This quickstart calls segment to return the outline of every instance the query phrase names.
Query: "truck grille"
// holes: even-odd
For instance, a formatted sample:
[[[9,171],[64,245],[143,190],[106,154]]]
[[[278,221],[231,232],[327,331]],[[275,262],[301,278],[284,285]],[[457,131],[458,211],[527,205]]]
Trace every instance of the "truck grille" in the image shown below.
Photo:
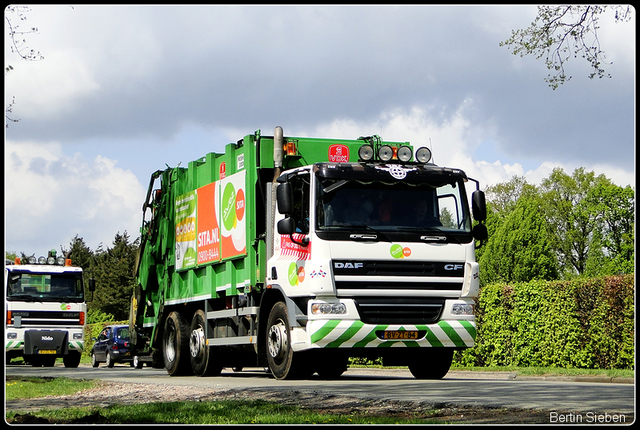
[[[367,324],[430,324],[438,321],[445,303],[445,299],[371,297],[354,298],[354,300],[362,321]]]
[[[440,262],[418,261],[409,262],[395,261],[344,260],[334,260],[333,265],[334,275],[359,276],[378,276],[401,277],[462,277],[464,274],[464,263],[458,262]]]
[[[21,326],[40,326],[44,325],[49,326],[53,326],[57,325],[62,326],[80,325],[80,313],[76,311],[30,311],[11,310],[11,324],[15,324],[16,317],[19,317]]]

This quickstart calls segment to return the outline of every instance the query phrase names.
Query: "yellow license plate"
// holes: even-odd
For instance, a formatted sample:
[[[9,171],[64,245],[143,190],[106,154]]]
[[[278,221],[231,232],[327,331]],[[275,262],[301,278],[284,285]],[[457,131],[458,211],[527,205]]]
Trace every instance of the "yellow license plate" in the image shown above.
[[[40,350],[39,349],[38,354],[55,354],[58,352],[55,350]]]
[[[383,331],[382,334],[382,339],[389,340],[414,340],[419,339],[419,331]]]

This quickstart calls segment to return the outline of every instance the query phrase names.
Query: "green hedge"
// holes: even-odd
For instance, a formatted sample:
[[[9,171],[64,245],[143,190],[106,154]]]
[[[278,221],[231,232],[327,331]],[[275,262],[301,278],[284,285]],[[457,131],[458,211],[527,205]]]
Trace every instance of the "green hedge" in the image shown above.
[[[478,328],[478,335],[475,348],[456,353],[455,362],[461,365],[484,366],[536,366],[574,368],[634,369],[634,274],[590,279],[577,279],[570,281],[535,281],[510,285],[494,284],[483,287],[478,298],[476,311]]]

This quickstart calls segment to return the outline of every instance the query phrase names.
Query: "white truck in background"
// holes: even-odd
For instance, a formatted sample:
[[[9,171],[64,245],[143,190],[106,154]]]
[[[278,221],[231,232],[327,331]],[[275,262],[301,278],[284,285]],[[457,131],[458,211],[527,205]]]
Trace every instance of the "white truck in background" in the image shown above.
[[[75,368],[79,365],[82,352],[85,346],[85,331],[87,311],[84,288],[83,268],[71,266],[71,260],[57,255],[56,250],[51,250],[46,258],[43,256],[36,260],[35,256],[16,258],[15,263],[5,262],[5,346],[6,365],[14,358],[22,357],[26,363],[36,367],[42,366],[53,367],[57,358],[62,358],[65,367]],[[95,281],[91,278],[88,283],[90,293],[95,290]]]

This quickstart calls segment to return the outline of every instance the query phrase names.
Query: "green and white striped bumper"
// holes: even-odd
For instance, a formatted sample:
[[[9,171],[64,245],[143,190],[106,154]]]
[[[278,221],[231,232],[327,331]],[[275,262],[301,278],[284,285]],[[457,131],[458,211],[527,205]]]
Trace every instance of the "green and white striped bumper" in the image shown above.
[[[5,349],[6,351],[15,350],[19,350],[24,349],[24,342],[20,340],[8,340],[5,345]]]
[[[436,324],[424,325],[376,325],[366,324],[357,320],[314,320],[307,323],[307,331],[314,346],[324,348],[350,348],[395,347],[452,347],[465,348],[474,346],[476,334],[476,325],[474,321],[458,320],[441,321]],[[392,340],[382,339],[380,334],[386,331],[400,332],[405,331],[416,331],[424,335],[416,340]]]

